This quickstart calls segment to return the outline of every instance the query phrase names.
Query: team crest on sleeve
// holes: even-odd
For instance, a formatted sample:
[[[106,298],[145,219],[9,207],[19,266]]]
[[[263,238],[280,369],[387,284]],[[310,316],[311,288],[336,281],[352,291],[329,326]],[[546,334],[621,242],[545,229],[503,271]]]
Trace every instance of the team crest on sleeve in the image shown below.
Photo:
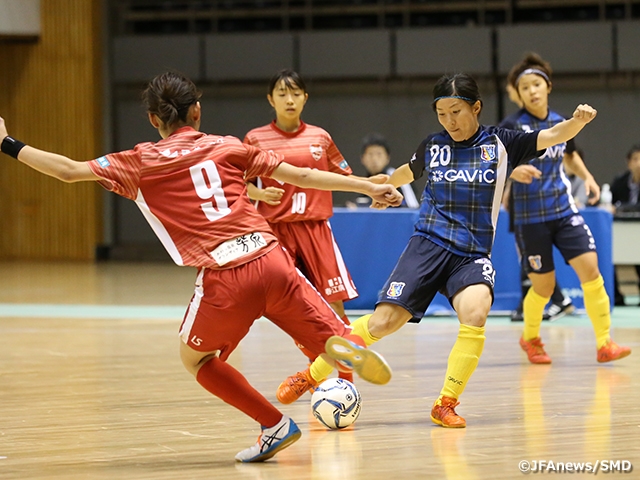
[[[400,297],[404,288],[406,284],[403,282],[391,282],[391,283],[387,292],[387,297],[390,298],[396,298]]]
[[[343,159],[339,166],[341,169],[345,170],[349,168],[348,162],[344,159]]]
[[[496,158],[495,151],[495,145],[481,145],[481,159],[484,161],[491,161],[495,159]]]
[[[105,156],[103,156],[97,159],[97,163],[103,168],[106,168],[110,166],[110,162],[108,160]]]
[[[534,271],[539,271],[542,267],[541,256],[539,255],[533,255],[528,257],[528,261],[531,267]]]
[[[323,153],[323,149],[322,145],[318,144],[310,144],[309,146],[310,152],[315,161],[319,161],[322,157]]]

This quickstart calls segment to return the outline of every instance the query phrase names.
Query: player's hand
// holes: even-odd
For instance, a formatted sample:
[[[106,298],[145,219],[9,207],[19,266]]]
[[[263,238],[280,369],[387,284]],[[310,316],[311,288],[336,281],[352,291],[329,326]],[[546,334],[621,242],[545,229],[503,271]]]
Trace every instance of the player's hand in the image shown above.
[[[585,124],[590,122],[597,116],[597,112],[594,108],[589,105],[585,104],[580,104],[575,110],[573,114],[573,118]]]
[[[387,208],[388,208],[389,205],[387,204],[381,203],[374,200],[371,204],[370,207],[370,208],[379,210],[383,210]]]
[[[511,175],[509,178],[516,181],[520,183],[528,184],[532,183],[533,179],[541,179],[542,172],[534,166],[529,164],[523,164],[525,165],[520,165],[513,170]]]
[[[369,181],[376,184],[383,184],[385,183],[389,180],[390,176],[386,174],[379,174],[368,177]]]
[[[585,192],[588,198],[587,202],[591,205],[595,205],[599,201],[600,195],[600,188],[593,177],[590,177],[584,180],[585,188]]]
[[[374,185],[372,192],[368,195],[373,199],[372,206],[377,203],[388,206],[400,206],[402,202],[403,198],[402,194],[394,187],[389,184],[385,184],[381,185]]]
[[[6,128],[5,121],[1,116],[0,118],[0,143],[7,135],[8,137],[8,133]]]
[[[262,190],[261,197],[262,195],[261,201],[262,201],[270,205],[278,205],[281,203],[281,199],[284,193],[284,190],[276,187],[268,187]]]

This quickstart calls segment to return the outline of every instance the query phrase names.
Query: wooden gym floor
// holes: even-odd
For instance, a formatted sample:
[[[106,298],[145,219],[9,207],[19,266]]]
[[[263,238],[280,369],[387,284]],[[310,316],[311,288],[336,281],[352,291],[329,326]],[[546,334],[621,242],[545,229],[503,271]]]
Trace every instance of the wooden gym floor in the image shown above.
[[[543,324],[542,335],[554,365],[531,366],[517,344],[523,326],[504,317],[489,317],[484,354],[457,410],[468,421],[467,429],[449,430],[431,424],[429,410],[441,387],[449,352],[458,331],[455,318],[430,317],[418,325],[409,325],[375,345],[394,368],[394,379],[385,387],[356,382],[363,396],[363,412],[353,428],[337,432],[324,430],[309,413],[309,396],[281,410],[296,420],[303,432],[301,440],[265,464],[241,465],[234,463],[234,455],[254,442],[259,432],[256,423],[205,392],[183,368],[179,360],[177,329],[191,294],[195,270],[164,264],[0,263],[0,479],[83,479],[266,479],[520,479],[520,461],[542,461],[558,463],[599,462],[599,472],[615,478],[640,478],[638,471],[609,474],[605,470],[613,465],[601,462],[621,461],[616,469],[640,468],[640,384],[635,376],[640,369],[640,309],[632,306],[613,310],[613,338],[635,349],[633,355],[614,364],[597,365],[592,331],[588,318],[578,315]],[[305,360],[289,338],[266,320],[259,320],[229,361],[275,404],[275,387],[288,375],[305,366]],[[594,478],[589,474],[572,473],[570,478]]]

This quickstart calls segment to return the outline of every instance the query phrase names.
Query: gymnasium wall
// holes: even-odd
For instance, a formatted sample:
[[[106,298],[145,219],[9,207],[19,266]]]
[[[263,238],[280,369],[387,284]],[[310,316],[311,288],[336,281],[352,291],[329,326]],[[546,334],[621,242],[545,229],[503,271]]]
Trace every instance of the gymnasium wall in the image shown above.
[[[75,159],[92,159],[102,151],[102,108],[101,37],[102,27],[101,2],[90,0],[41,0],[40,5],[40,36],[30,41],[0,40],[0,115],[5,118],[10,134],[28,144],[61,153]],[[98,186],[92,183],[65,184],[38,173],[3,155],[0,166],[0,259],[93,259],[96,245],[101,239],[101,199]]]
[[[204,91],[204,131],[242,136],[251,128],[271,121],[272,113],[265,97],[268,78],[279,68],[292,67],[301,71],[308,80],[310,96],[303,119],[328,129],[358,175],[364,173],[358,161],[361,138],[372,130],[385,134],[390,141],[395,166],[405,161],[426,133],[440,128],[430,107],[432,83],[443,72],[466,71],[478,78],[485,102],[481,121],[493,124],[515,109],[502,92],[505,72],[526,50],[536,50],[551,62],[556,72],[551,107],[568,115],[579,102],[589,102],[599,110],[599,118],[578,137],[588,165],[600,183],[610,181],[614,174],[625,168],[624,155],[630,145],[640,140],[637,127],[640,108],[640,21],[611,21],[484,27],[450,27],[230,34],[113,36],[103,46],[102,41],[107,22],[101,0],[41,0],[40,38],[31,43],[0,43],[0,112],[7,120],[11,133],[26,142],[80,159],[91,159],[107,150],[126,149],[141,141],[158,139],[140,105],[139,94],[145,80],[169,67],[188,73]],[[0,258],[93,259],[96,245],[131,246],[127,258],[146,258],[161,248],[134,205],[91,184],[67,185],[47,178],[5,158],[0,164]],[[102,62],[107,62],[107,83],[103,85]],[[347,197],[336,194],[338,204]],[[103,105],[103,96],[113,100]]]
[[[291,66],[300,70],[307,80],[310,97],[303,115],[305,121],[322,126],[329,131],[357,174],[365,174],[358,161],[362,136],[373,131],[383,133],[391,144],[393,164],[398,165],[406,161],[427,133],[441,129],[430,106],[433,82],[444,72],[466,71],[478,79],[484,99],[482,123],[493,124],[516,109],[503,93],[504,77],[513,63],[519,60],[525,51],[535,50],[552,63],[555,73],[550,107],[569,116],[578,103],[590,103],[598,109],[599,117],[576,138],[590,169],[600,183],[609,182],[616,173],[626,168],[624,157],[629,146],[640,141],[640,54],[640,21],[603,21],[487,27],[453,27],[268,33],[153,36],[120,36],[113,39],[113,75],[116,94],[113,112],[116,119],[115,148],[129,148],[138,141],[158,139],[139,104],[139,83],[167,68],[175,68],[191,76],[203,90],[203,130],[242,137],[251,128],[268,122],[274,117],[265,97],[268,79],[278,69]],[[135,206],[121,199],[112,199],[116,206],[116,243],[155,242],[153,234],[142,221]],[[340,205],[349,195],[333,194]]]

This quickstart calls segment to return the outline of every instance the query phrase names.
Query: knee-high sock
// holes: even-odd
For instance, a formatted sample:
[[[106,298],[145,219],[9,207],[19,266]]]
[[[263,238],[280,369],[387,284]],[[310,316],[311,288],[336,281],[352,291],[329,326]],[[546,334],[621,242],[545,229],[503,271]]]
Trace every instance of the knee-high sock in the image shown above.
[[[362,338],[364,341],[367,347],[375,343],[381,339],[374,336],[370,332],[368,326],[369,320],[373,314],[367,314],[355,320],[352,324],[352,333]]]
[[[540,328],[542,322],[544,309],[550,298],[541,296],[535,292],[533,288],[530,288],[524,300],[523,307],[524,329],[523,336],[524,340],[531,340],[539,336]]]
[[[379,339],[371,335],[368,329],[368,323],[371,313],[358,318],[351,324],[352,328],[352,335],[359,337],[363,340],[365,345],[368,346],[378,341]],[[327,363],[323,358],[319,356],[312,363],[310,367],[310,373],[312,378],[316,381],[320,381],[324,379],[333,371],[334,367]]]
[[[472,326],[461,324],[459,330],[458,336],[449,356],[447,370],[444,385],[440,393],[440,397],[445,396],[457,399],[462,393],[466,387],[467,383],[477,366],[484,347],[485,335],[484,336],[485,328]]]
[[[239,371],[219,358],[215,356],[201,367],[196,376],[196,381],[208,391],[230,405],[238,409],[255,420],[263,426],[271,427],[277,424],[282,418],[283,414],[252,386]]]
[[[586,311],[592,323],[596,338],[597,348],[599,349],[609,341],[611,320],[610,313],[610,300],[605,290],[603,277],[601,275],[594,280],[585,283],[581,285],[584,293],[584,302]]]

